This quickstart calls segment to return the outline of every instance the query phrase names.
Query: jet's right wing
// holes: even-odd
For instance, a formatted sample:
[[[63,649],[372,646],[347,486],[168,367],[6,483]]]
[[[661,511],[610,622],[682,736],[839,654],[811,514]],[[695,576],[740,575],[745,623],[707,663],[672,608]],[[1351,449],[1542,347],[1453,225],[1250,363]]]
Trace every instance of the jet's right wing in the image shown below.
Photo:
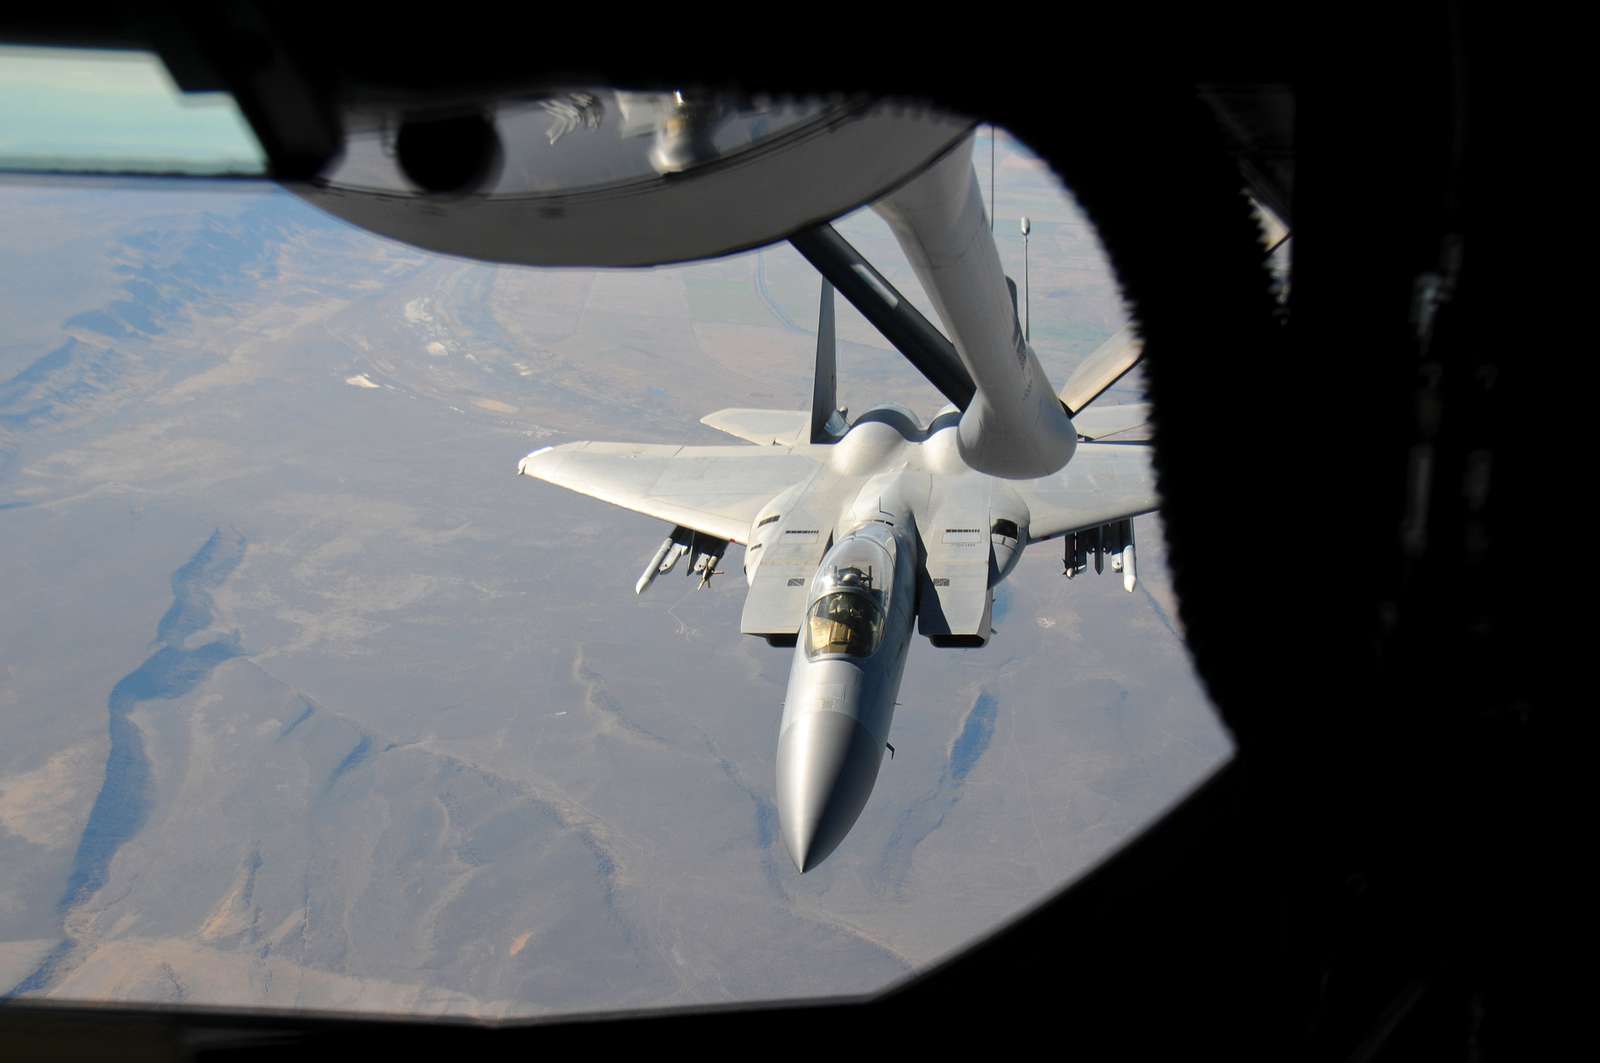
[[[731,542],[746,543],[753,520],[766,503],[789,486],[809,480],[819,466],[810,446],[685,446],[596,442],[576,442],[534,451],[518,464],[519,474],[534,477],[622,507]]]
[[[1144,356],[1143,341],[1130,321],[1083,359],[1058,394],[1076,426],[1087,407],[1137,365]],[[1289,230],[1273,211],[1260,202],[1255,202],[1256,212],[1263,229],[1263,250],[1283,284],[1287,284]],[[1095,439],[1111,433],[1102,430],[1097,432],[1079,428],[1081,434]]]
[[[1035,542],[1118,521],[1157,510],[1159,502],[1150,461],[1151,447],[1128,443],[1081,443],[1065,468],[1051,476],[1033,480],[1007,482],[1029,508],[1028,541]]]

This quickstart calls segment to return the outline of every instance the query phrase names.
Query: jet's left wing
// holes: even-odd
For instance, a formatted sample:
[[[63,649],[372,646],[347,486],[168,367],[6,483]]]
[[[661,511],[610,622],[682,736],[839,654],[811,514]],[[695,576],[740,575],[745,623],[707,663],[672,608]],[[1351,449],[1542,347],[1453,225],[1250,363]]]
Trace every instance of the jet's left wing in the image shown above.
[[[758,445],[786,445],[807,442],[806,435],[811,422],[809,411],[798,411],[740,408],[727,408],[710,413],[701,418],[701,423]]]
[[[1028,540],[1035,542],[1153,512],[1159,505],[1150,458],[1151,448],[1142,444],[1080,443],[1073,457],[1061,471],[1046,478],[1007,482],[1029,509]]]
[[[687,446],[594,442],[576,442],[538,450],[520,460],[519,472],[658,519],[741,544],[747,541],[752,522],[766,502],[791,485],[809,480],[820,464],[812,456],[813,446]]]
[[[1073,372],[1059,393],[1062,404],[1069,410],[1075,424],[1080,413],[1135,366],[1143,357],[1142,341],[1131,324],[1125,325],[1086,357]]]

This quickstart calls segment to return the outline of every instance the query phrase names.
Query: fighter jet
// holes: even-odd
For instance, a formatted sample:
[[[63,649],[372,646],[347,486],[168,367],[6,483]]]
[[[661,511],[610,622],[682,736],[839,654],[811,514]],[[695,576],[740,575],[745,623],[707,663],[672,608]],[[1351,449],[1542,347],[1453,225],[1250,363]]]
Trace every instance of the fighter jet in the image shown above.
[[[1107,555],[1131,592],[1136,580],[1132,518],[1158,507],[1146,445],[1113,440],[1148,420],[1143,405],[1084,410],[1139,359],[1139,343],[1124,331],[1086,359],[1059,393],[1051,388],[1017,321],[1015,289],[1003,274],[976,182],[970,135],[932,167],[873,206],[890,224],[951,338],[947,339],[827,225],[796,235],[792,242],[823,272],[813,393],[809,411],[724,409],[701,420],[748,443],[713,447],[578,441],[537,450],[520,460],[518,472],[674,524],[636,583],[636,594],[683,561],[704,587],[712,580],[730,542],[741,544],[747,593],[740,630],[794,652],[778,735],[776,800],[784,843],[801,874],[815,867],[841,844],[868,800],[889,742],[899,687],[914,632],[941,648],[980,647],[990,639],[993,592],[1030,545],[1064,537],[1064,575],[1103,569]],[[835,285],[953,401],[927,424],[897,404],[874,407],[850,421],[836,405]]]

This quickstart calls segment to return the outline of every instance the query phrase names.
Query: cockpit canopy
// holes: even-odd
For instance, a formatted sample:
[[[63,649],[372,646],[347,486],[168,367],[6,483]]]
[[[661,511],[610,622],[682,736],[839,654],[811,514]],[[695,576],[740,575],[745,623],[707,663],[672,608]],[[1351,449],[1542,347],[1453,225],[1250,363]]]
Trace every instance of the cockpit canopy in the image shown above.
[[[813,602],[806,617],[805,648],[808,659],[829,655],[867,657],[876,650],[882,637],[886,607],[894,576],[894,539],[887,529],[868,525],[843,539],[827,553],[810,589]]]
[[[808,612],[805,649],[808,659],[829,655],[840,655],[863,658],[873,653],[881,640],[884,624],[884,611],[869,596],[852,591],[839,591],[825,596],[814,604]]]
[[[809,597],[813,601],[836,590],[855,590],[870,595],[880,606],[884,606],[891,591],[894,577],[896,543],[888,525],[869,523],[852,531],[829,549],[811,583]]]

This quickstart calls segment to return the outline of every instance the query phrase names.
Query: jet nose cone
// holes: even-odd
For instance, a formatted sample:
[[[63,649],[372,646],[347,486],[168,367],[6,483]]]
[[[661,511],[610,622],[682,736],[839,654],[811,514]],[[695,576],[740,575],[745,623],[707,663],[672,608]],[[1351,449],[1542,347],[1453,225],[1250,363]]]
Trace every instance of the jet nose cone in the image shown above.
[[[852,717],[831,710],[807,714],[794,721],[781,737],[777,759],[778,809],[785,844],[797,868],[803,873],[820,864],[842,841],[858,817],[871,792],[882,757],[883,745]]]

